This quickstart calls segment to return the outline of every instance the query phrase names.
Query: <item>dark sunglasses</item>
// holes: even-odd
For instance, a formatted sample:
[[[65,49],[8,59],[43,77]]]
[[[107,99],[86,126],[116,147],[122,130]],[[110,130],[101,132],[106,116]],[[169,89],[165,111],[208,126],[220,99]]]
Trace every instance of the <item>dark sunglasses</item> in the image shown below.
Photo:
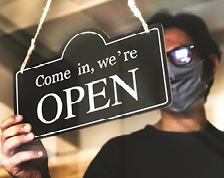
[[[172,50],[167,52],[167,55],[172,63],[179,66],[189,64],[192,60],[192,49],[193,49],[196,47],[193,45],[189,46],[185,46],[177,47]]]

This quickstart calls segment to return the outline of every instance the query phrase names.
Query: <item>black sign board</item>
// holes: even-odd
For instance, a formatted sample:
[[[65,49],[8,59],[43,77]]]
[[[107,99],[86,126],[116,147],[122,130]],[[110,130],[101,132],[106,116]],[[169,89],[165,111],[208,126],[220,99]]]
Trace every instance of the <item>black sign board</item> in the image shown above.
[[[157,24],[149,28],[151,33],[147,34],[144,31],[136,32],[118,38],[110,39],[105,33],[98,29],[82,31],[71,38],[62,49],[60,57],[49,62],[25,69],[23,74],[17,71],[14,78],[15,94],[15,114],[20,114],[24,116],[24,122],[31,124],[36,138],[48,136],[114,119],[126,117],[135,114],[167,106],[171,103],[171,99],[168,72],[167,73],[166,54],[164,48],[163,33],[161,24]]]

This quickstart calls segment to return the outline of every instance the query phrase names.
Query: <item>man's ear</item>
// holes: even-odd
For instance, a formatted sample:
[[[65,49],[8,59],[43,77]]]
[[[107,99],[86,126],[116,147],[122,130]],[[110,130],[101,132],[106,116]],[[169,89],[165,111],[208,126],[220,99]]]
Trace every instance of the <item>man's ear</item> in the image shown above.
[[[218,56],[216,54],[212,54],[208,57],[210,58],[204,61],[208,63],[205,65],[204,66],[204,70],[206,71],[206,68],[205,68],[207,65],[207,72],[205,72],[203,76],[202,75],[202,80],[206,83],[208,84],[210,81],[214,79],[215,75],[217,72],[220,64]],[[210,66],[212,66],[212,68],[209,68],[209,71],[208,68]]]
[[[220,62],[217,55],[216,54],[212,54],[209,56],[213,63],[213,69],[212,73],[210,77],[210,79],[214,78],[214,77],[218,70],[220,63]]]

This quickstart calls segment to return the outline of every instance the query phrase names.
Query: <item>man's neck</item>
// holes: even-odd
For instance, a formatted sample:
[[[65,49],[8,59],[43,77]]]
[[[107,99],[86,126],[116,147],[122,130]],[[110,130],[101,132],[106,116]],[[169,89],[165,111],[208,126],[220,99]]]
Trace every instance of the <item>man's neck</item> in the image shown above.
[[[153,126],[159,130],[165,131],[176,132],[192,132],[201,130],[206,126],[207,122],[204,105],[201,107],[200,107],[191,111],[191,112],[183,114],[172,114],[164,110],[161,110],[161,119]]]

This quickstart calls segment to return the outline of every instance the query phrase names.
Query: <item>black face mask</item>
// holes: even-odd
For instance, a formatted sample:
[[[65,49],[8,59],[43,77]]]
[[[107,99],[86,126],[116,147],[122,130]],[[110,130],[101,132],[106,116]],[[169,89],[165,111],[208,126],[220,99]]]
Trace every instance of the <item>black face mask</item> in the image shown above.
[[[201,81],[202,71],[202,61],[192,61],[192,62],[186,65],[179,67],[175,65],[170,62],[168,62],[169,75],[171,83],[171,88],[173,99],[172,104],[168,107],[164,109],[169,112],[181,113],[185,113],[196,106],[204,97],[207,89],[207,85]]]

